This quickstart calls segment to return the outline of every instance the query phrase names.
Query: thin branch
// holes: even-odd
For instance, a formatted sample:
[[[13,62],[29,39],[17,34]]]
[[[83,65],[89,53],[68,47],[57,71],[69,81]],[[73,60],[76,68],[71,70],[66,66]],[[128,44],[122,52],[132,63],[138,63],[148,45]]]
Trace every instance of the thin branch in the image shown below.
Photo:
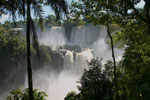
[[[106,24],[107,28],[107,32],[109,37],[111,41],[111,45],[112,55],[114,67],[114,82],[116,95],[116,99],[119,100],[118,86],[117,81],[117,76],[116,72],[117,74],[116,69],[116,61],[114,51],[113,39],[111,35],[109,23],[109,14],[108,13],[109,13],[107,9],[107,25]]]

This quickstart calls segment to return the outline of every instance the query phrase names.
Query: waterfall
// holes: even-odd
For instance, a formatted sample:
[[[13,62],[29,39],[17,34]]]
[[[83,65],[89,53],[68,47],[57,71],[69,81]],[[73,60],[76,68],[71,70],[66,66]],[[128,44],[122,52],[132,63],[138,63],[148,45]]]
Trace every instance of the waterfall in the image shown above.
[[[40,40],[40,44],[43,45],[49,46],[52,50],[52,54],[51,58],[52,60],[51,64],[52,63],[50,67],[58,68],[63,67],[60,72],[55,71],[51,70],[52,71],[48,72],[43,69],[40,70],[35,72],[33,76],[33,81],[34,87],[46,92],[49,96],[46,100],[63,100],[67,93],[74,90],[77,91],[77,85],[76,81],[78,81],[85,68],[88,68],[88,64],[87,62],[91,60],[94,57],[102,57],[104,60],[104,62],[111,59],[111,52],[105,42],[107,31],[105,26],[101,25],[93,26],[95,25],[88,25],[84,26],[78,26],[73,28],[71,33],[70,34],[70,38],[68,42],[67,39],[65,35],[65,32],[63,27],[53,27],[48,31],[42,33],[39,39]],[[118,56],[120,56],[121,55],[119,51],[115,51],[118,52]],[[26,88],[27,84],[25,84]]]
[[[58,48],[63,46],[66,42],[65,33],[65,31],[63,27],[53,27],[49,30],[41,33],[39,40],[40,44],[48,46],[52,48],[53,49],[58,49]]]
[[[93,54],[90,49],[87,49],[85,50],[80,53],[79,53],[72,51],[66,50],[66,52],[64,56],[64,70],[65,70],[72,73],[79,75],[81,75],[84,69],[87,68],[88,64],[87,66],[88,61],[89,61],[93,58]]]
[[[104,26],[100,25],[95,26],[88,24],[90,25],[84,26],[86,27],[80,26],[74,27],[71,33],[71,36],[70,43],[74,45],[78,45],[82,47],[82,48],[84,47],[85,49],[85,47],[89,48],[95,41],[99,39],[100,35],[104,34],[102,32]]]
[[[93,57],[93,55],[90,49],[88,49],[84,50],[84,51],[80,53],[76,53],[75,59],[74,66],[76,73],[77,74],[82,74],[83,70],[86,68],[88,68],[88,63]]]
[[[64,65],[65,69],[69,70],[70,69],[73,67],[74,59],[73,55],[73,51],[71,51],[67,50],[65,55],[64,58]]]
[[[39,42],[40,45],[44,45],[39,50],[41,55],[45,55],[40,57],[41,61],[38,63],[35,55],[32,60],[33,76],[33,85],[34,89],[39,89],[40,91],[44,91],[46,92],[48,96],[45,100],[63,100],[67,93],[71,91],[78,91],[77,87],[78,83],[77,82],[80,78],[84,70],[88,68],[88,63],[92,58],[101,57],[103,58],[103,64],[108,60],[112,59],[111,55],[111,51],[105,41],[107,36],[107,29],[105,26],[101,25],[97,25],[95,26],[91,24],[87,24],[89,25],[72,27],[70,30],[69,29],[70,27],[65,28],[61,26],[56,26],[49,29],[48,28],[43,32],[39,32],[38,36]],[[0,100],[2,100],[9,94],[10,90],[10,89],[19,88],[23,89],[28,87],[26,73],[26,63],[22,57],[22,56],[17,58],[17,59],[21,59],[19,60],[17,65],[18,69],[14,69],[11,65],[12,64],[3,63],[0,65],[7,66],[9,66],[1,70],[4,71],[4,79],[2,83],[2,90],[0,90],[1,91],[8,92],[8,93],[0,93]],[[121,59],[123,51],[120,51],[116,49],[115,50],[116,61]],[[48,56],[45,60],[44,58],[48,53]],[[15,76],[20,76],[18,77],[14,79]],[[15,88],[10,88],[10,87],[14,87]],[[69,31],[65,31],[68,29]],[[15,59],[10,59],[13,60]],[[13,85],[15,86],[10,86]]]

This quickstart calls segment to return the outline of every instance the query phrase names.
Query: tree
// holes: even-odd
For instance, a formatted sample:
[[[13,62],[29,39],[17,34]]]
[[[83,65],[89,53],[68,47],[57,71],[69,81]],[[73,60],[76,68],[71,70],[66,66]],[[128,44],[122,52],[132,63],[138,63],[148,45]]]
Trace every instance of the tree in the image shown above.
[[[114,44],[112,34],[111,36],[110,25],[109,12],[108,10],[107,13],[107,25],[106,23],[107,28],[107,32],[111,42],[111,48],[113,61],[114,73],[114,84],[116,92],[115,90],[116,94],[116,96],[117,100],[119,100],[118,86],[117,81],[117,75],[116,66],[116,62],[114,50]]]
[[[112,100],[113,98],[113,92],[112,75],[112,62],[108,61],[108,63],[103,66],[101,63],[101,60],[96,59],[92,59],[90,63],[89,61],[89,64],[90,68],[86,70],[85,68],[83,75],[82,75],[80,80],[79,83],[81,84],[78,88],[80,92],[80,93],[76,95],[78,96],[76,96],[77,100]]]
[[[33,89],[32,76],[31,61],[31,55],[30,50],[31,52],[30,47],[30,29],[31,31],[30,27],[31,28],[30,24],[31,20],[30,9],[30,0],[27,0],[27,22],[26,26],[27,24],[26,28],[27,26],[26,32],[26,36],[27,50],[27,65],[28,79],[29,93],[29,100],[33,100]]]
[[[146,100],[150,98],[148,94],[150,93],[150,88],[148,84],[150,84],[150,80],[148,78],[150,74],[148,70],[150,70],[149,64],[150,60],[150,52],[149,54],[150,48],[150,36],[148,35],[143,35],[143,33],[147,32],[144,25],[133,21],[129,22],[127,28],[123,28],[121,32],[119,32],[113,36],[116,38],[116,42],[124,43],[122,44],[125,46],[126,46],[125,52],[122,60],[122,64],[121,67],[123,68],[124,72],[124,78],[121,80],[124,81],[124,86],[126,86],[127,94],[128,100]],[[124,41],[125,42],[120,42],[120,41]],[[123,79],[127,79],[125,80]]]
[[[150,4],[149,0],[144,0],[145,4],[144,7],[139,8],[139,7],[135,6],[139,3],[143,1],[141,0],[108,0],[108,2],[107,4],[107,0],[81,0],[81,2],[76,2],[72,4],[72,8],[73,16],[77,16],[78,14],[78,18],[81,15],[85,16],[83,17],[89,20],[88,21],[96,23],[96,24],[100,23],[104,23],[106,22],[105,18],[107,17],[103,16],[107,10],[107,9],[112,12],[111,15],[115,21],[116,18],[117,20],[115,22],[120,25],[123,26],[124,26],[124,22],[126,22],[128,20],[132,20],[136,19],[138,21],[142,23],[146,23],[145,24],[147,31],[147,33],[150,34],[149,26],[150,20],[150,14],[149,12],[150,8]]]
[[[70,92],[69,92],[64,99],[65,100],[76,100],[76,95],[78,94],[74,91]]]
[[[50,26],[50,27],[59,25],[60,23],[57,22],[56,18],[57,17],[53,15],[49,15],[45,17],[45,21],[46,19],[45,24],[46,26]]]
[[[30,14],[32,13],[30,11],[31,7],[30,7],[31,5],[33,9],[36,17],[39,17],[39,22],[42,23],[42,13],[43,15],[42,4],[43,4],[51,6],[55,13],[57,17],[58,20],[64,12],[67,13],[67,6],[65,0],[35,0],[29,1],[31,0],[19,0],[21,1],[16,0],[12,0],[6,1],[8,0],[4,0],[2,1],[1,1],[0,5],[2,8],[0,9],[1,13],[10,13],[8,14],[12,15],[13,20],[15,21],[16,17],[16,13],[19,17],[21,17],[25,18],[27,15],[27,21],[26,23],[27,27],[26,31],[27,47],[27,66],[28,78],[29,92],[29,96],[30,100],[33,100],[33,93],[32,76],[31,62],[30,45],[30,35],[32,35],[33,36],[34,46],[37,50],[38,52],[38,42],[37,35],[36,33],[34,24]],[[32,32],[32,34],[29,33]],[[5,12],[2,11],[4,10]],[[26,9],[27,7],[27,11]]]

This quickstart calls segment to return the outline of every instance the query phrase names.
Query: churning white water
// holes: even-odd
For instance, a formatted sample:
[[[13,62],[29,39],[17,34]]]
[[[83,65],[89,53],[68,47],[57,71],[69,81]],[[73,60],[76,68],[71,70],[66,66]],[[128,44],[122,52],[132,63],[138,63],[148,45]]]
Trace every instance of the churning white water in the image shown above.
[[[111,59],[111,52],[105,42],[106,34],[107,34],[106,27],[101,25],[97,26],[89,25],[85,26],[81,26],[75,27],[73,28],[71,33],[70,34],[70,39],[66,39],[64,28],[60,27],[52,27],[50,31],[45,31],[47,32],[42,33],[39,39],[40,40],[40,44],[43,44],[49,46],[54,50],[55,50],[60,53],[63,59],[63,65],[53,67],[63,67],[63,70],[59,73],[55,71],[52,71],[48,72],[42,69],[36,72],[34,72],[33,79],[34,88],[38,88],[41,91],[45,91],[48,95],[48,96],[47,100],[63,100],[67,93],[71,91],[77,91],[77,81],[79,80],[84,68],[88,68],[87,62],[91,60],[94,57],[102,57],[105,61]],[[118,54],[119,58],[121,54],[120,51],[116,51]],[[25,86],[27,86],[27,82],[26,81]],[[78,51],[74,50],[78,48]]]

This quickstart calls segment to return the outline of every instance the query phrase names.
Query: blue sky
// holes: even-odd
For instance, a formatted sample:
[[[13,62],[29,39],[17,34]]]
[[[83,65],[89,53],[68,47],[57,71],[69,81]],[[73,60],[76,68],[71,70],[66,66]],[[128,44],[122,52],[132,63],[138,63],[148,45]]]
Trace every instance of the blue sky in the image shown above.
[[[54,13],[50,7],[47,6],[43,8],[44,10],[44,16],[46,16],[50,14],[54,14]],[[10,16],[8,15],[2,15],[0,18],[0,23],[4,23],[6,20],[10,20],[11,21],[12,20]],[[143,1],[136,6],[138,7],[143,7],[144,5],[144,1],[142,0]],[[69,4],[72,0],[68,0]],[[78,0],[73,0],[76,1]],[[18,20],[19,20],[19,19],[18,18]]]
[[[44,16],[46,16],[50,14],[54,14],[54,13],[50,7],[46,6],[44,7],[43,8],[44,12]],[[0,18],[0,23],[4,23],[7,19],[8,20],[12,21],[11,17],[8,15],[2,15]],[[20,20],[18,17],[17,20]],[[33,12],[32,15],[33,17]]]

